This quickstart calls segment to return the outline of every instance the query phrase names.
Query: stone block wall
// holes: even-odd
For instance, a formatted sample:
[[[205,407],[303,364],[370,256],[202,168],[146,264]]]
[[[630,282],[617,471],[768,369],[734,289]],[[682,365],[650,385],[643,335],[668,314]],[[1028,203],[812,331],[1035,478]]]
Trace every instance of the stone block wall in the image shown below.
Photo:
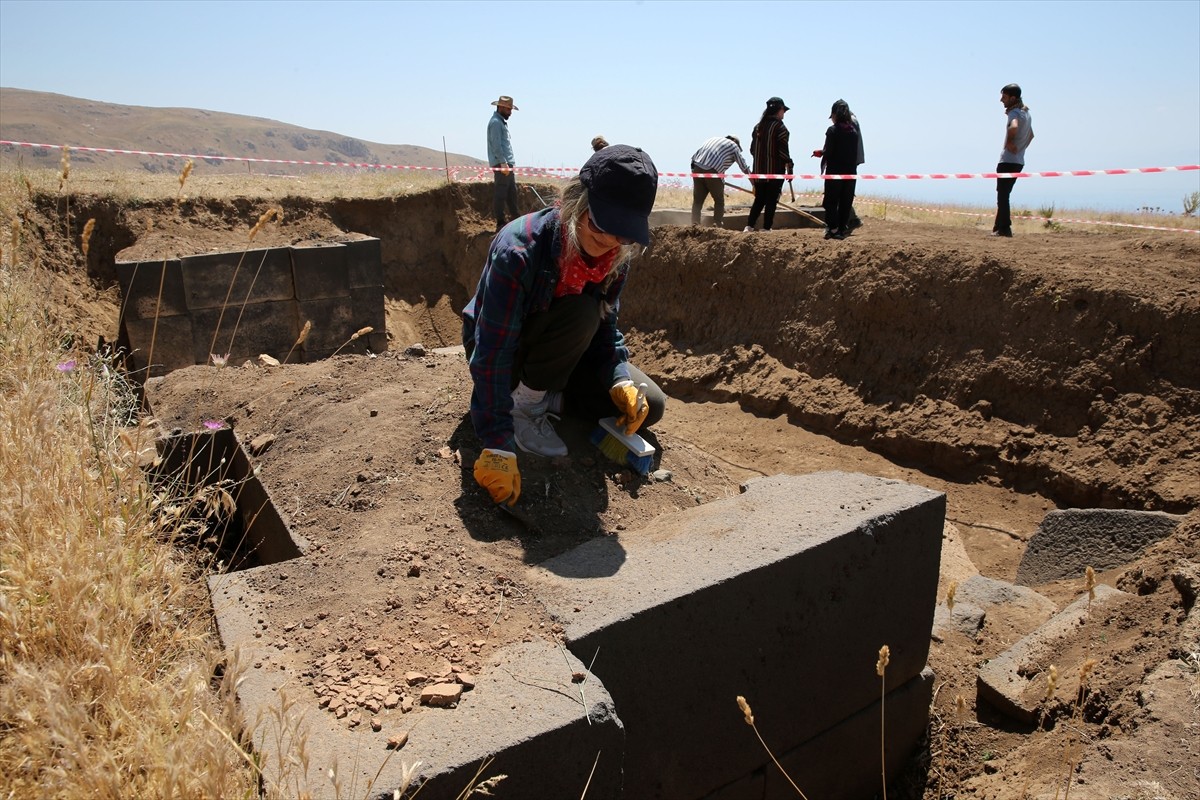
[[[161,375],[185,366],[209,362],[211,354],[226,356],[233,365],[263,354],[291,362],[312,361],[340,353],[383,352],[387,347],[380,240],[367,237],[352,240],[189,256],[157,261],[117,261],[115,266],[122,295],[121,342],[128,349],[130,372],[142,379]],[[304,344],[294,347],[306,322],[313,323]],[[369,326],[373,331],[351,340],[356,332]]]

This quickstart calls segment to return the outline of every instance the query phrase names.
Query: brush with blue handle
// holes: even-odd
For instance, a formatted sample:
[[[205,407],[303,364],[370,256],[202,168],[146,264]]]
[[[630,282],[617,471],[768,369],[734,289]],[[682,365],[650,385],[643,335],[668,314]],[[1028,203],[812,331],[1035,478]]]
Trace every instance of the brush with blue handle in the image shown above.
[[[610,391],[615,405],[623,412],[620,418],[607,417],[600,420],[598,428],[592,433],[591,440],[607,458],[616,463],[628,467],[642,475],[648,475],[653,462],[654,448],[635,432],[650,412],[645,396],[646,383],[635,388],[631,380],[617,382]]]

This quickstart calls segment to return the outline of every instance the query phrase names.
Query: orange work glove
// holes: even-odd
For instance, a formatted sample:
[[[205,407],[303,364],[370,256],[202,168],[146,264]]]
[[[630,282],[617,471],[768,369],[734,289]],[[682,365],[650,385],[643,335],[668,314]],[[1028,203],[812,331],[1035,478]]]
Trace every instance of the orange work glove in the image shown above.
[[[513,452],[491,449],[484,449],[474,464],[474,478],[490,495],[494,502],[498,504],[507,502],[509,506],[514,506],[520,496],[521,480],[516,457]]]
[[[623,380],[615,384],[610,390],[610,395],[620,414],[616,422],[618,427],[624,426],[625,434],[630,435],[636,432],[645,420],[649,412],[648,404],[645,398],[646,384],[637,387],[629,380]]]

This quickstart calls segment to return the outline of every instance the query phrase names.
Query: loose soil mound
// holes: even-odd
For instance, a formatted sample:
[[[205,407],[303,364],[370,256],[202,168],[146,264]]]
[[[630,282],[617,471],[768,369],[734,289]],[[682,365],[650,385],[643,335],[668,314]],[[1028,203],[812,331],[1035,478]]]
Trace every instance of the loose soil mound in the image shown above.
[[[1200,280],[1200,242],[1184,234],[1047,232],[1005,241],[935,226],[873,220],[846,242],[826,242],[815,229],[746,234],[707,229],[659,228],[649,251],[634,265],[621,317],[636,360],[674,398],[655,434],[669,481],[643,481],[592,455],[584,421],[567,421],[570,458],[523,466],[525,522],[500,515],[474,485],[469,468],[479,446],[466,416],[470,387],[461,355],[402,352],[418,340],[429,348],[458,344],[458,313],[472,290],[490,238],[488,187],[455,186],[417,197],[319,203],[298,198],[131,206],[76,197],[72,214],[103,218],[84,274],[60,270],[55,310],[84,341],[116,337],[112,258],[157,258],[247,246],[246,233],[268,206],[282,205],[284,221],[264,229],[255,247],[359,233],[382,239],[391,353],[280,367],[192,367],[151,383],[146,393],[165,428],[195,429],[202,419],[225,419],[245,441],[262,432],[278,437],[259,461],[284,518],[311,543],[317,570],[282,563],[264,575],[291,630],[267,632],[280,640],[280,660],[321,691],[329,668],[352,671],[351,654],[386,653],[391,673],[475,668],[497,642],[557,633],[542,611],[526,603],[513,566],[539,560],[595,535],[631,535],[644,520],[734,491],[750,475],[840,468],[905,479],[948,493],[949,512],[974,567],[987,576],[1012,581],[1024,544],[1046,510],[1057,505],[1141,508],[1186,513],[1200,505]],[[1088,654],[1098,662],[1080,716],[1068,724],[1069,702],[1048,708],[1054,730],[1029,732],[973,706],[974,668],[1030,631],[1028,621],[994,608],[976,638],[954,633],[934,645],[930,661],[940,682],[926,759],[917,762],[897,796],[934,798],[941,792],[982,797],[1053,796],[1068,732],[1084,740],[1075,796],[1197,797],[1195,732],[1145,700],[1146,683],[1159,667],[1186,672],[1188,688],[1174,706],[1194,712],[1200,699],[1197,655],[1178,643],[1196,592],[1186,573],[1199,560],[1196,515],[1135,565],[1100,576],[1133,594],[1087,641],[1087,651],[1061,654],[1065,676]],[[44,200],[30,221],[47,256],[64,248],[56,233],[57,201]],[[1079,583],[1037,587],[1061,607],[1083,591]]]

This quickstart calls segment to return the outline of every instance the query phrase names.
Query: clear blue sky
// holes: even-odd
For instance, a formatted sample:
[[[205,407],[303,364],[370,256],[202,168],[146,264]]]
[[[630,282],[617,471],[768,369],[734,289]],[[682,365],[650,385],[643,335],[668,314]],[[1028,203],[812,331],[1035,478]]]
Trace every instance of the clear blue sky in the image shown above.
[[[485,158],[485,125],[497,95],[512,95],[519,107],[509,124],[519,165],[577,168],[587,157],[592,135],[644,147],[662,171],[686,172],[692,152],[706,137],[734,133],[746,144],[768,96],[781,95],[791,108],[786,118],[798,171],[818,172],[811,150],[821,145],[831,102],[845,97],[862,122],[869,173],[986,172],[996,168],[1005,123],[998,89],[1011,81],[1021,83],[1037,132],[1025,169],[1032,171],[1200,164],[1200,0],[1165,2],[488,2],[35,2],[0,0],[0,85],[122,104],[195,108],[257,116],[382,143],[424,145]],[[1029,179],[1016,186],[1014,205],[1135,210],[1145,204],[1179,212],[1183,195],[1200,189],[1200,172],[1147,176]],[[860,182],[859,193],[951,202],[991,203],[993,182],[979,181]]]

